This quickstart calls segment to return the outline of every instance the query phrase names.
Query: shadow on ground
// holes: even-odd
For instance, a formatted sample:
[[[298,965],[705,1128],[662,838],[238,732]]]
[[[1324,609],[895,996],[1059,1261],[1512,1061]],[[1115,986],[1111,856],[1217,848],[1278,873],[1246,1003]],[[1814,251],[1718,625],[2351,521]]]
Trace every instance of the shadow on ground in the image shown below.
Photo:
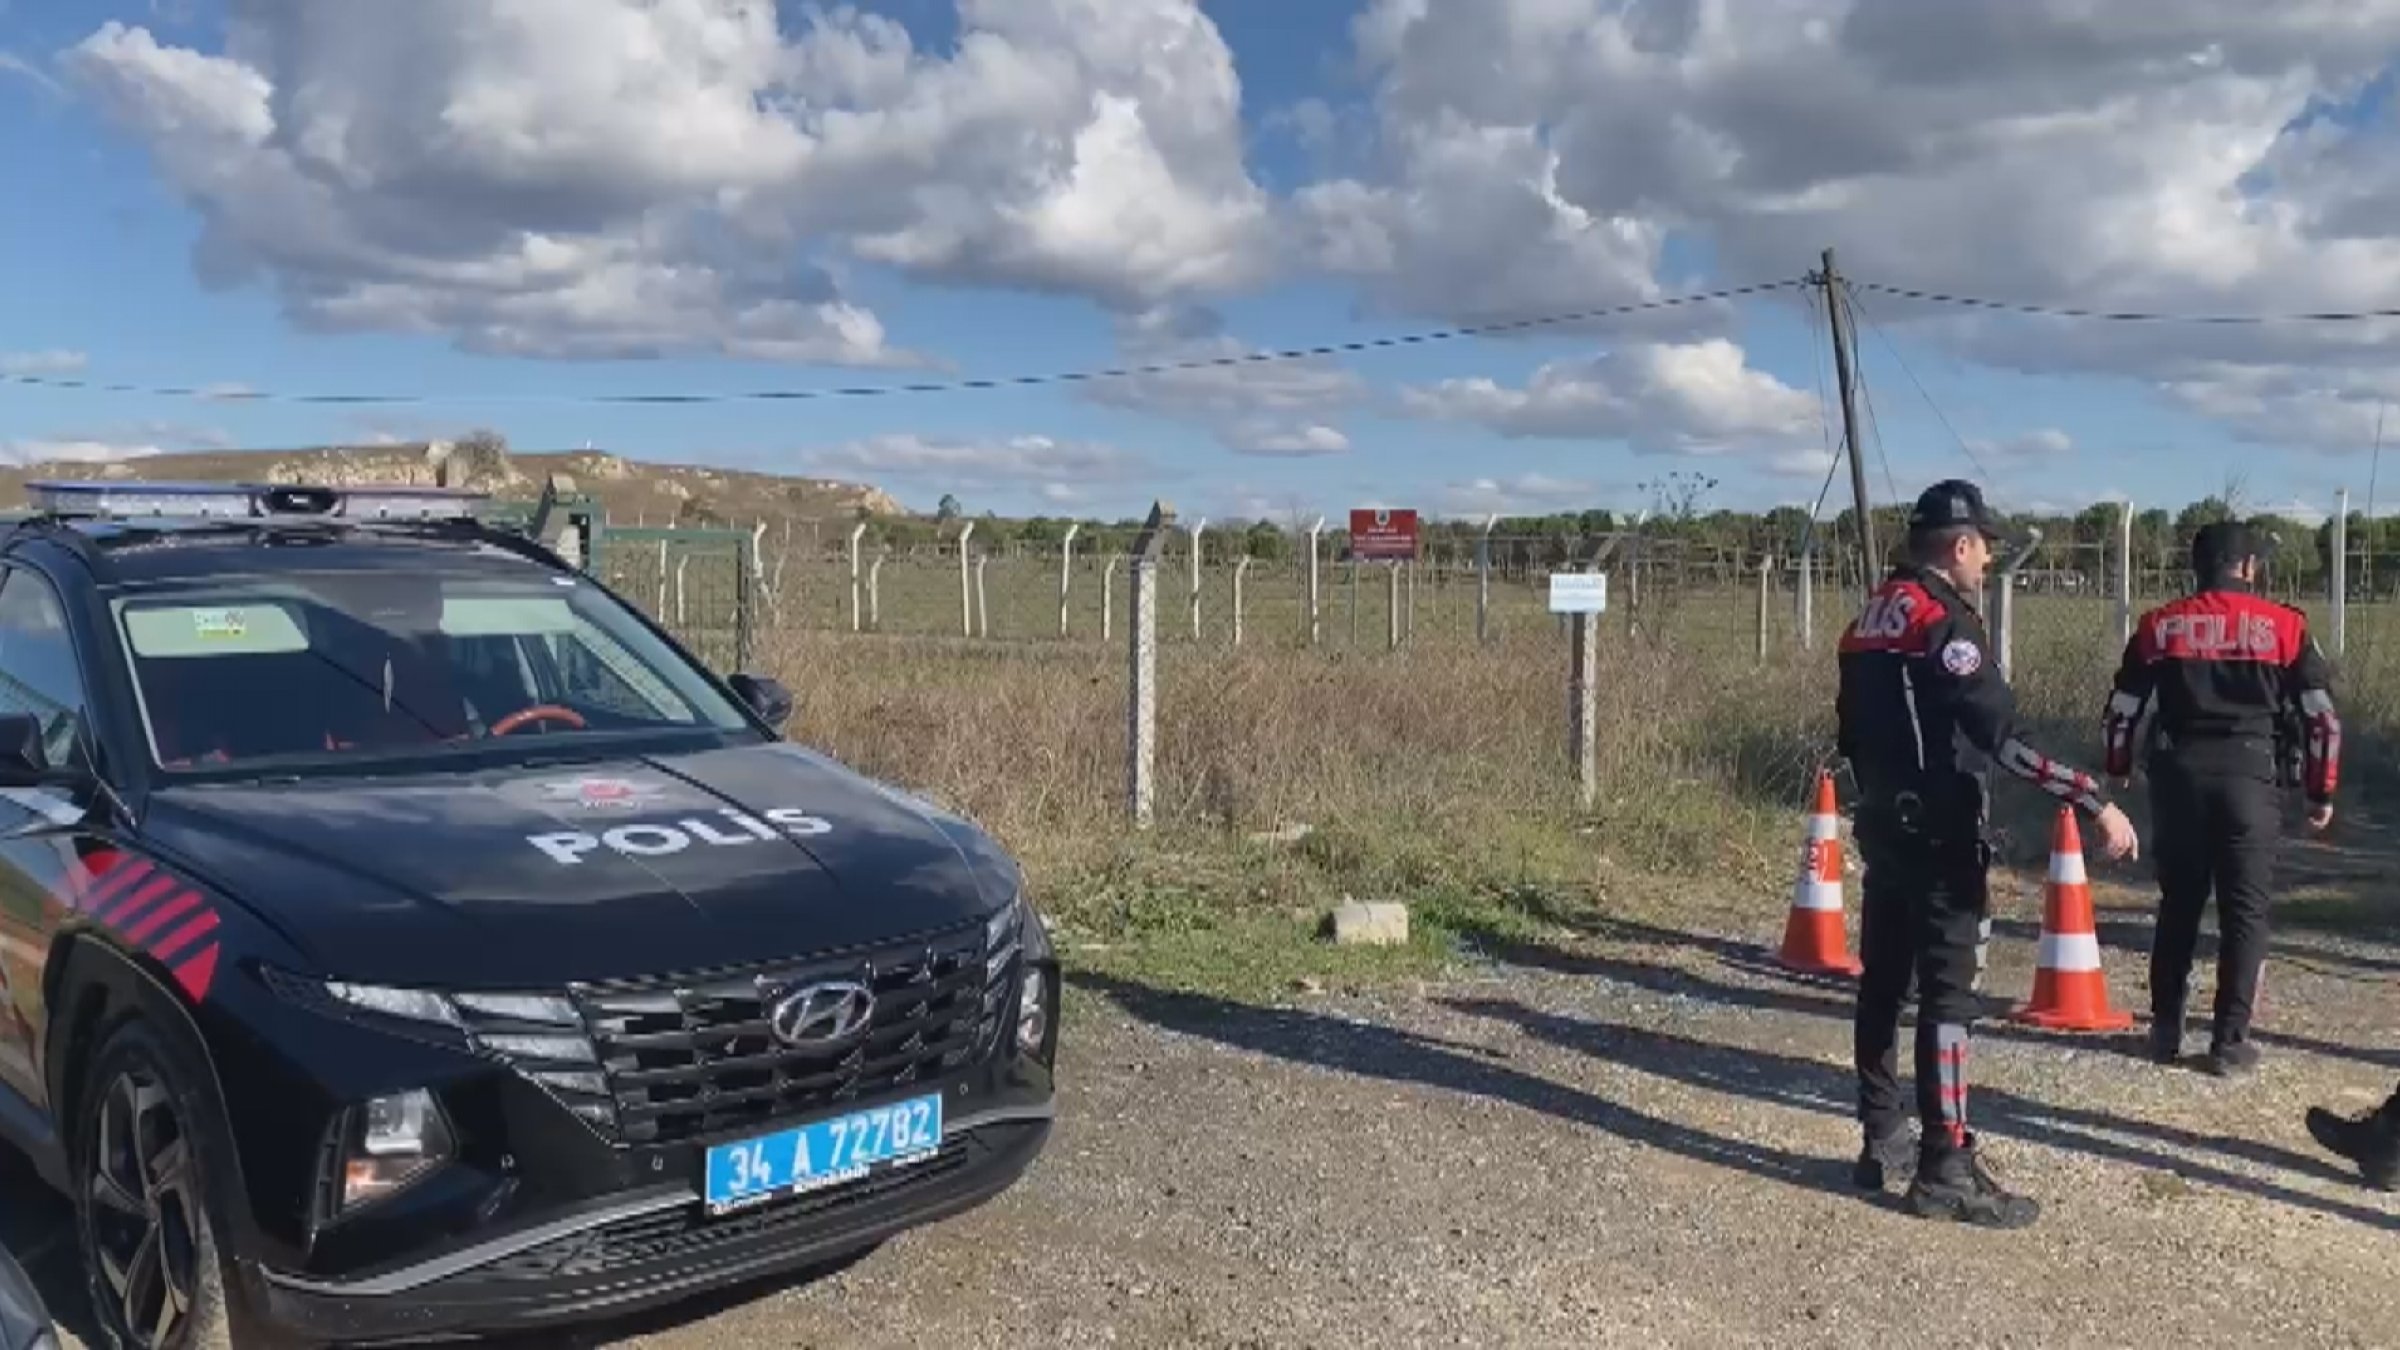
[[[1483,1048],[1392,1027],[1290,1009],[1267,1009],[1078,971],[1069,980],[1108,999],[1134,1017],[1179,1034],[1291,1062],[1502,1101],[1685,1158],[1801,1189],[1861,1197],[1862,1202],[1894,1207],[1898,1197],[1863,1195],[1848,1186],[1849,1158],[1819,1156],[1728,1137],[1643,1111],[1509,1065]],[[1975,1115],[2011,1137],[2178,1175],[2222,1188],[2400,1233],[2400,1218],[2161,1151],[2167,1145],[2342,1183],[2350,1179],[2320,1160],[2252,1141],[2198,1133],[2093,1111],[2062,1108],[1998,1092],[1978,1092],[1971,1098]],[[1625,1067],[1699,1087],[1841,1117],[1851,1117],[1852,1080],[1843,1070],[1786,1056],[1625,1025],[1561,1017],[1509,1000],[1445,999],[1457,1012],[1509,1021],[1539,1039]]]
[[[1461,941],[1488,957],[1509,964],[1561,974],[1603,977],[1660,994],[1750,1009],[1849,1020],[1853,1011],[1856,984],[1850,980],[1801,974],[1782,968],[1766,945],[1602,915],[1571,914],[1537,904],[1534,916],[1603,945],[1695,950],[1727,968],[1773,982],[1772,987],[1727,983],[1674,967],[1593,951],[1532,942],[1472,925],[1460,930]],[[1987,992],[1978,1038],[2098,1050],[2138,1058],[2146,1054],[2142,1021],[2126,1035],[2108,1037],[2050,1032],[1996,1020],[2012,1004]],[[2252,1034],[2263,1045],[2400,1071],[2400,1048],[2337,1044],[2322,1039],[2260,1027]],[[2038,937],[2038,925],[1995,919],[1995,936]],[[2149,947],[2148,924],[2142,924],[2138,943],[2120,943],[2146,953]],[[2101,922],[2103,943],[2109,941],[2110,922]],[[2203,1027],[2206,1010],[2190,1026]],[[2134,1010],[2146,1018],[2146,1006]],[[2121,993],[2116,1004],[2128,1006]]]

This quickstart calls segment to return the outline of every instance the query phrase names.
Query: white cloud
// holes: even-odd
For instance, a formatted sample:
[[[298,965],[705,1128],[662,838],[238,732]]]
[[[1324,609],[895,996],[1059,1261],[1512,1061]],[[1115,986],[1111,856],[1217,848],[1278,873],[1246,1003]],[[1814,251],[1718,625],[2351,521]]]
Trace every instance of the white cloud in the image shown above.
[[[2071,454],[2076,446],[2070,434],[2055,428],[2043,428],[2004,438],[1974,438],[1965,443],[1979,457],[2002,460],[2033,460],[2054,458]]]
[[[1722,283],[1791,277],[1814,264],[1819,243],[1837,243],[1845,273],[1897,285],[2080,308],[2247,313],[2400,306],[2400,122],[2389,109],[2334,117],[2400,54],[2400,0],[2198,0],[2166,7],[2102,6],[2083,0],[1799,0],[1760,6],[1721,0],[1480,0],[1472,5],[1376,0],[1353,26],[1357,63],[1371,80],[1380,154],[1370,168],[1315,185],[1297,203],[1312,257],[1358,278],[1386,305],[1453,319],[1629,300],[1693,285],[1667,263],[1681,238]],[[1860,301],[1872,320],[1919,325],[1979,359],[2065,375],[2117,374],[2164,383],[2178,396],[2230,366],[2250,377],[2316,373],[2315,413],[2288,399],[2245,423],[2266,442],[2335,444],[2355,428],[2359,390],[2392,370],[2400,323],[2212,328],[1975,317],[1870,291]]]
[[[1483,377],[1448,380],[1402,391],[1402,406],[1420,417],[1476,422],[1505,436],[1622,441],[1641,451],[1713,454],[1737,450],[1794,451],[1822,437],[1817,398],[1749,365],[1740,346],[1720,338],[1689,344],[1629,344],[1589,358],[1545,363],[1523,387],[1509,387]]]
[[[1090,502],[1092,486],[1140,484],[1163,474],[1139,455],[1114,445],[1027,435],[998,439],[949,439],[898,432],[802,452],[798,459],[804,472],[886,485],[897,483],[914,488],[929,501],[941,494],[1030,492],[1058,506]]]
[[[14,75],[32,83],[46,94],[56,97],[63,95],[64,91],[59,82],[46,71],[22,57],[5,50],[0,50],[0,74]]]
[[[1348,435],[1333,423],[1338,416],[1366,399],[1366,385],[1356,375],[1325,359],[1253,361],[1259,350],[1219,331],[1217,315],[1202,309],[1163,305],[1119,322],[1119,343],[1127,366],[1181,365],[1185,368],[1086,383],[1082,395],[1092,401],[1206,425],[1221,443],[1241,454],[1294,457],[1340,454],[1351,448]]]
[[[0,376],[48,376],[81,374],[88,366],[88,358],[84,352],[58,349],[0,354]]]
[[[1586,480],[1560,478],[1535,472],[1508,477],[1481,477],[1443,485],[1435,494],[1436,511],[1451,516],[1511,515],[1536,515],[1601,508],[1606,491],[1604,485]]]
[[[223,429],[163,421],[141,421],[119,425],[92,427],[52,436],[0,441],[0,463],[19,466],[47,463],[66,464],[103,464],[178,452],[224,450],[235,442]]]
[[[68,70],[149,147],[166,179],[203,218],[199,267],[216,284],[269,280],[295,319],[316,328],[448,334],[473,351],[549,356],[633,356],[700,351],[761,360],[887,365],[920,359],[892,345],[880,317],[850,296],[842,271],[855,258],[957,282],[1053,289],[1129,308],[1255,281],[1272,257],[1269,208],[1243,163],[1238,84],[1222,40],[1190,0],[960,0],[960,33],[949,52],[918,51],[899,23],[850,9],[810,9],[785,33],[773,0],[440,0],[336,9],[234,0],[222,54],[163,44],[147,29],[108,22],[66,54]]]
[[[55,440],[15,440],[0,442],[0,463],[16,466],[44,464],[101,464],[148,457],[166,453],[166,448],[156,444],[129,444],[89,439],[59,439]]]

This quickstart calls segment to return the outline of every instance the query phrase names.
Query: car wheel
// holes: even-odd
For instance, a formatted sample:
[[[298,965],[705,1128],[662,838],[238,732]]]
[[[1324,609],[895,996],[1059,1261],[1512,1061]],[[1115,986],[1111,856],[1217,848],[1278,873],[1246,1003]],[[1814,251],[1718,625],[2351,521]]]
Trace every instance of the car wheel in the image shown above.
[[[104,1344],[120,1350],[233,1350],[224,1274],[214,1237],[207,1178],[194,1128],[203,1104],[158,1036],[137,1019],[110,1035],[86,1076],[75,1134],[77,1224],[95,1324]]]

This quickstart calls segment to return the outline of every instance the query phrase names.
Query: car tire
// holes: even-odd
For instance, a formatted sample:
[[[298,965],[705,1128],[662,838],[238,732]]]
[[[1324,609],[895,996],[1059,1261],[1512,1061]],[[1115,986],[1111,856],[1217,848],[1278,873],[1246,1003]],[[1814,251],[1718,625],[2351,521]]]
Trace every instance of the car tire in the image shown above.
[[[227,1275],[215,1238],[213,1191],[196,1133],[211,1107],[152,1026],[136,1017],[111,1032],[92,1060],[74,1117],[73,1147],[77,1235],[99,1344],[112,1350],[232,1350],[235,1344]]]

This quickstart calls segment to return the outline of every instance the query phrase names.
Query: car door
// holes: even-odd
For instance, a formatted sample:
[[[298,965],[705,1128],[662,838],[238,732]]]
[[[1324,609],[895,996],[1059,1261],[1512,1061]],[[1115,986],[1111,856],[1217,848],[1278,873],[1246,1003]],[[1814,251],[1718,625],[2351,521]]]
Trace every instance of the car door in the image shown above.
[[[35,1048],[46,1019],[40,1000],[41,980],[50,945],[64,911],[52,888],[75,857],[83,812],[60,787],[0,787],[0,1085],[32,1103],[43,1101]],[[89,721],[83,674],[59,592],[44,575],[20,565],[0,565],[0,712],[30,713],[40,721],[46,760],[54,765],[74,760]]]

